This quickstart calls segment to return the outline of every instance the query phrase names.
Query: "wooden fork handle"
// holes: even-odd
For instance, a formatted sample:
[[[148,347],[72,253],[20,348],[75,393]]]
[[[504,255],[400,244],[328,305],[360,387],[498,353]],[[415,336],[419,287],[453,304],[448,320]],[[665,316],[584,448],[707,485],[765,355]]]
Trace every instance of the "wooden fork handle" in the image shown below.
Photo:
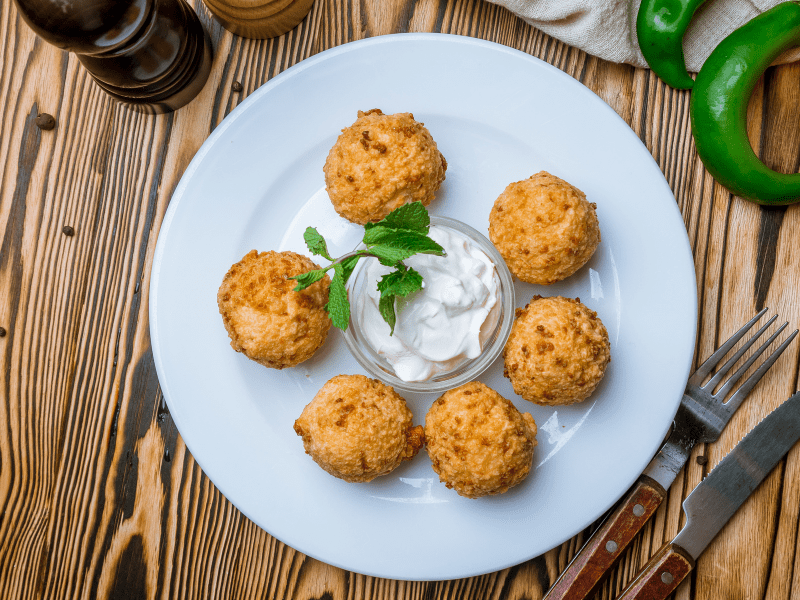
[[[619,559],[625,549],[664,500],[667,493],[661,485],[646,475],[641,475],[627,495],[593,535],[548,592],[543,600],[581,600],[594,594],[601,584],[604,577]]]
[[[665,600],[678,586],[690,571],[694,568],[695,562],[693,558],[679,546],[671,542],[664,545],[651,559],[621,594],[617,600]]]

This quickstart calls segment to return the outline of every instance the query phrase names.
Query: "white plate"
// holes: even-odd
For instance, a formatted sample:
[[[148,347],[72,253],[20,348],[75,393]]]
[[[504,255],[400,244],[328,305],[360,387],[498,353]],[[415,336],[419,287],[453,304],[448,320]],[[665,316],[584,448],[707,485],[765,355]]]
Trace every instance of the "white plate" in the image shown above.
[[[646,148],[614,111],[586,88],[559,70],[524,53],[484,41],[448,35],[408,34],[373,38],[328,50],[292,67],[253,93],[216,128],[192,161],[175,192],[160,231],[150,289],[151,340],[159,379],[173,418],[190,451],[211,480],[244,514],[277,538],[308,555],[349,570],[380,577],[422,580],[458,578],[496,571],[538,555],[574,536],[606,511],[643,470],[667,432],[687,378],[694,347],[697,305],[693,262],[685,228],[670,189]],[[318,226],[335,254],[353,248],[362,231],[335,215],[325,194],[322,165],[341,128],[354,122],[357,110],[376,107],[387,113],[409,111],[426,124],[448,162],[447,178],[429,210],[434,214],[457,218],[486,233],[491,205],[506,185],[544,169],[571,182],[596,202],[603,240],[590,263],[565,282],[546,288],[517,284],[517,305],[524,305],[533,294],[577,296],[600,315],[610,334],[612,359],[605,378],[592,398],[577,406],[554,409],[536,406],[517,397],[503,375],[501,359],[480,379],[533,415],[540,429],[532,474],[505,495],[468,501],[440,484],[424,451],[389,475],[367,484],[349,484],[329,476],[307,456],[291,425],[324,382],[336,374],[363,372],[348,352],[340,332],[334,330],[316,356],[297,367],[280,371],[265,368],[232,351],[216,306],[216,293],[225,271],[251,249],[305,251],[301,233],[307,225]],[[433,397],[407,395],[416,422],[421,424]]]

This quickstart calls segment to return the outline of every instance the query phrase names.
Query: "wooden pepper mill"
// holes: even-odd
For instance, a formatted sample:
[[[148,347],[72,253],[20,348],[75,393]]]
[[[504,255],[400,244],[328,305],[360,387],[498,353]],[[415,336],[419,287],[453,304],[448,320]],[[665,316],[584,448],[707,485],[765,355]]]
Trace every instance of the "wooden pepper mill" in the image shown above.
[[[204,0],[205,4],[215,18],[228,30],[238,35],[249,38],[262,39],[280,36],[297,26],[305,17],[313,4],[313,0]]]
[[[207,80],[212,60],[211,42],[194,11],[184,0],[15,0],[22,17],[38,35],[55,46],[74,53],[100,87],[115,99],[128,103],[138,110],[150,113],[165,113],[181,107],[197,95]]]

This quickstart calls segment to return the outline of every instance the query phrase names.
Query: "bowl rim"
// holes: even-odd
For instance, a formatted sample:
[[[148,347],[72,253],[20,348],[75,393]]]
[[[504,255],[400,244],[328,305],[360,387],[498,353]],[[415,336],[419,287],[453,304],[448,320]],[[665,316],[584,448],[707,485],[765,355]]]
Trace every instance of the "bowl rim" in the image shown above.
[[[422,381],[405,381],[396,376],[386,361],[381,359],[358,332],[356,324],[356,310],[353,290],[366,263],[360,260],[346,285],[351,309],[348,327],[343,333],[346,345],[354,358],[370,375],[400,391],[423,393],[442,393],[474,380],[492,365],[502,352],[509,336],[514,319],[516,302],[513,278],[503,258],[492,242],[479,231],[461,221],[448,217],[430,215],[430,225],[453,229],[466,237],[488,256],[493,263],[500,283],[499,295],[501,313],[492,335],[478,357],[465,361],[449,372],[437,374],[433,379]],[[364,247],[363,242],[358,248]]]

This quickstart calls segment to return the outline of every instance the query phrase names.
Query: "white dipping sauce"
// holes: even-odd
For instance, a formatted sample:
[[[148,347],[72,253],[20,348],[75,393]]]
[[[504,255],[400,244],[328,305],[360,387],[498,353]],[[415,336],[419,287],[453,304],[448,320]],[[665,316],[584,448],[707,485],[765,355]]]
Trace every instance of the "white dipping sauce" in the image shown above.
[[[364,274],[366,292],[358,298],[356,317],[367,343],[390,363],[398,377],[405,381],[425,381],[442,372],[451,371],[464,361],[478,357],[484,345],[493,332],[500,316],[501,306],[499,299],[500,281],[493,263],[486,254],[459,232],[445,227],[431,226],[429,236],[444,248],[447,256],[415,255],[403,262],[423,275],[423,288],[405,298],[397,298],[395,307],[397,318],[394,334],[390,336],[390,328],[378,311],[380,293],[377,289],[377,281],[392,269],[381,265],[377,259],[370,258]]]

